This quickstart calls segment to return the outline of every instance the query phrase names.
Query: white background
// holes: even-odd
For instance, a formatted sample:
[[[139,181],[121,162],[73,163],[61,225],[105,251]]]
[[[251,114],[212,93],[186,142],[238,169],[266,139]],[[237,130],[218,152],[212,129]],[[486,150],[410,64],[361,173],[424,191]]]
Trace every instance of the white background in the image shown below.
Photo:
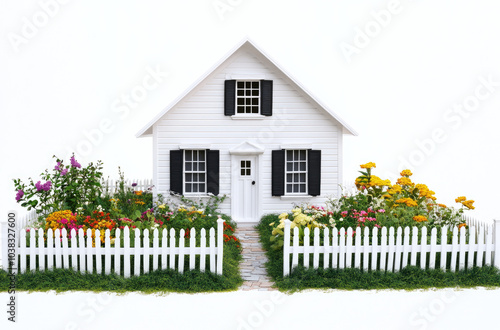
[[[2,0],[0,4],[0,148],[0,215],[11,209],[21,210],[16,203],[12,179],[33,177],[36,182],[42,171],[55,165],[52,154],[68,161],[71,151],[79,152],[77,159],[82,165],[102,159],[106,176],[117,178],[119,165],[128,178],[150,178],[152,174],[152,142],[150,138],[137,139],[134,135],[158,113],[246,36],[250,38],[308,90],[335,112],[360,134],[356,137],[346,136],[343,162],[345,180],[352,181],[357,175],[359,164],[371,161],[377,164],[375,174],[385,179],[410,166],[415,174],[412,178],[415,182],[425,183],[435,192],[439,202],[453,206],[455,197],[464,195],[475,200],[476,209],[467,215],[486,221],[500,217],[497,208],[499,177],[498,173],[500,132],[497,128],[499,121],[500,92],[499,41],[500,24],[496,1],[392,1],[306,1],[222,0],[162,1],[68,1],[47,7],[52,16],[45,14],[41,4],[50,2]],[[169,74],[128,112],[115,111],[122,95],[129,95],[148,74],[148,68]],[[456,105],[473,99],[482,79],[493,81],[492,92],[471,111],[450,112]],[[95,133],[103,121],[111,123],[113,130],[107,133]],[[444,141],[428,143],[436,129],[444,133]],[[357,52],[347,56],[342,50],[349,43]],[[377,25],[374,13],[385,18],[384,26]],[[381,12],[395,7],[389,18]],[[367,31],[371,36],[363,38],[359,31]]]

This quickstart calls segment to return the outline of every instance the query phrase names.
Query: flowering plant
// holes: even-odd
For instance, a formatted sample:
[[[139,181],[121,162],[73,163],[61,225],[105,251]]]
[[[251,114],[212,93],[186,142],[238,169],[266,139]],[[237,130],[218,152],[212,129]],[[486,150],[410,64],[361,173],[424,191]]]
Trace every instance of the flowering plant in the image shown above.
[[[13,179],[16,192],[16,201],[29,210],[35,208],[37,213],[47,214],[51,209],[56,210],[68,209],[74,212],[77,208],[85,203],[93,203],[101,195],[101,189],[100,180],[102,176],[102,164],[99,160],[96,164],[90,163],[87,167],[83,167],[78,162],[73,155],[70,159],[71,165],[64,165],[63,161],[54,156],[56,159],[56,164],[51,172],[48,170],[41,174],[41,179],[35,183],[31,177],[27,185],[19,179]]]

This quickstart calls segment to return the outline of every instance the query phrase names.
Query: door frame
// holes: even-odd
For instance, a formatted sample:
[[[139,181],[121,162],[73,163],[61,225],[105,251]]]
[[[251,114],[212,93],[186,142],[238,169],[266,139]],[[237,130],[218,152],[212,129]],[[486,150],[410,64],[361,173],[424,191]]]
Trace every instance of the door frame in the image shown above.
[[[250,223],[255,225],[259,221],[262,214],[262,184],[261,179],[262,159],[261,155],[264,153],[264,149],[252,143],[245,142],[230,151],[231,157],[231,173],[230,177],[231,183],[231,217],[240,224]],[[249,221],[242,221],[238,222],[234,217],[236,214],[235,210],[236,208],[236,196],[234,196],[237,186],[237,180],[233,180],[240,175],[240,161],[246,157],[255,157],[254,167],[255,179],[256,183],[255,190],[255,197],[256,211],[255,209],[256,218]]]

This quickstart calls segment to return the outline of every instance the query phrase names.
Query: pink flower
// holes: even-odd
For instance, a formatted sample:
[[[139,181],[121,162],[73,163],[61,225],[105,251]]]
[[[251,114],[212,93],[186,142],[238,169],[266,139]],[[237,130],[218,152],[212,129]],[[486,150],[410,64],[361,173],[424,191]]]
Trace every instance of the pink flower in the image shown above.
[[[373,225],[378,228],[381,228],[381,226],[377,224]]]
[[[385,210],[384,209],[380,209],[376,212],[383,213],[385,213]]]

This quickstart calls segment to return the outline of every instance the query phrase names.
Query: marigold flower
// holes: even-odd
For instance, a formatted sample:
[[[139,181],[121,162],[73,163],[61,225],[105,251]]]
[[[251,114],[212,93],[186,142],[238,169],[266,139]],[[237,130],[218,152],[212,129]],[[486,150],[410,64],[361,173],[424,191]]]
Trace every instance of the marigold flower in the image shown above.
[[[428,220],[427,217],[419,215],[415,216],[414,215],[413,220],[419,222],[424,222]]]
[[[442,204],[438,203],[437,205],[443,208],[447,208],[448,207],[444,204]]]
[[[466,197],[464,196],[459,196],[461,197],[457,197],[455,200],[455,202],[459,203],[465,201],[466,201]]]
[[[403,170],[400,174],[403,177],[408,177],[412,175],[413,173],[408,169]]]
[[[134,191],[134,192],[137,196],[141,196],[143,192],[141,191]]]
[[[466,223],[462,223],[458,225],[458,226],[459,231],[462,227],[466,227]]]
[[[476,208],[472,205],[474,202],[474,200],[465,200],[467,201],[462,201],[462,205],[468,208],[469,209],[474,209]]]
[[[405,204],[410,207],[413,207],[418,206],[418,205],[416,201],[410,198],[403,198],[395,201],[395,203],[400,204]]]
[[[414,186],[414,183],[409,178],[405,177],[400,177],[402,178],[398,178],[397,183],[398,185],[405,186]]]
[[[370,163],[367,163],[359,166],[362,168],[366,169],[375,168],[376,166],[376,164],[372,162],[368,162]]]

